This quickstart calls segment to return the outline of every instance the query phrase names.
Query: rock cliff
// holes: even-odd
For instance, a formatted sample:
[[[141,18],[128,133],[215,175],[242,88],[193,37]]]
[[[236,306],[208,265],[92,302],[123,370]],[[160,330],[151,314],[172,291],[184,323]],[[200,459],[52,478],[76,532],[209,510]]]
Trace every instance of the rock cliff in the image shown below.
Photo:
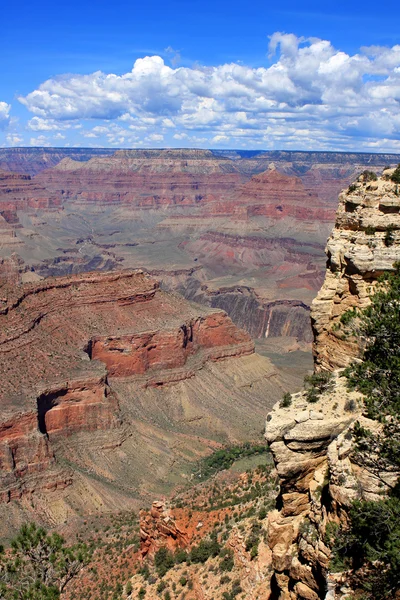
[[[136,505],[155,491],[167,491],[174,482],[183,481],[190,461],[228,440],[240,440],[255,436],[265,404],[283,387],[293,388],[293,382],[284,382],[268,360],[254,354],[254,345],[249,335],[236,327],[223,311],[199,306],[160,290],[157,281],[140,271],[126,271],[86,274],[22,284],[19,280],[18,263],[3,261],[0,265],[0,360],[2,384],[0,394],[0,515],[8,514],[0,531],[4,536],[14,523],[40,505],[42,521],[57,523],[85,514]],[[243,410],[250,416],[243,420]]]
[[[335,226],[327,245],[328,260],[325,281],[312,306],[315,366],[317,370],[332,371],[330,382],[314,403],[309,403],[306,390],[292,395],[288,406],[278,402],[267,417],[266,432],[281,483],[278,509],[269,514],[268,533],[274,571],[274,583],[278,597],[285,600],[341,599],[347,596],[346,581],[328,571],[331,555],[329,540],[332,524],[345,523],[351,502],[356,499],[378,500],[395,482],[399,473],[375,471],[359,462],[352,451],[351,425],[357,420],[367,429],[375,432],[381,426],[363,416],[362,396],[348,390],[340,369],[361,354],[359,343],[338,323],[349,308],[366,306],[379,274],[393,268],[393,264],[400,256],[398,230],[400,226],[400,204],[396,184],[390,180],[391,170],[387,170],[376,181],[362,174],[356,183],[341,193]]]
[[[364,176],[360,176],[356,183],[340,194],[335,226],[327,244],[326,252],[328,259],[325,280],[321,289],[313,303],[311,315],[314,332],[314,351],[316,367],[330,370],[346,366],[358,353],[357,344],[338,327],[342,314],[350,309],[365,307],[379,275],[393,268],[393,263],[400,258],[399,250],[400,238],[398,232],[400,228],[400,204],[397,185],[389,179],[393,170],[387,169],[377,181],[365,181]]]

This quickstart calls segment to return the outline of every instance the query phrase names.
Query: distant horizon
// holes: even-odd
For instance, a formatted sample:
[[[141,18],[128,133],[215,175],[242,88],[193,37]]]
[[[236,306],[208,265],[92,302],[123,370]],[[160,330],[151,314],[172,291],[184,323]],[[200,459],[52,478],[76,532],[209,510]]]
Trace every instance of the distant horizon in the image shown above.
[[[121,151],[152,151],[175,150],[208,150],[212,152],[223,153],[233,152],[262,154],[263,153],[300,153],[307,154],[311,153],[326,154],[339,154],[376,155],[387,155],[400,156],[400,152],[380,151],[332,150],[308,150],[279,148],[273,149],[241,148],[189,147],[191,146],[173,147],[166,146],[164,147],[118,147],[96,146],[4,146],[0,147],[0,154],[2,150],[4,151],[33,150],[64,150],[77,151],[82,150],[92,152],[98,150],[104,150],[112,152]]]

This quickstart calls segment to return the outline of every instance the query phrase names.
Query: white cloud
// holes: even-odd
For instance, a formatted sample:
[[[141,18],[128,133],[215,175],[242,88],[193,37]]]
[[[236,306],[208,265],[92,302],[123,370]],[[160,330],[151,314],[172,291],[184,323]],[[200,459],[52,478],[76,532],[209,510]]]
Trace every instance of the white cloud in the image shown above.
[[[47,147],[51,146],[51,143],[49,138],[48,138],[44,135],[40,135],[37,137],[31,137],[30,140],[30,145],[32,146],[36,146],[43,147],[43,146]]]
[[[6,136],[6,138],[7,144],[11,146],[17,146],[21,144],[23,142],[23,138],[19,135],[17,134],[11,133]]]
[[[0,130],[2,130],[6,128],[9,123],[10,119],[9,114],[11,107],[11,105],[10,105],[5,102],[0,102]]]
[[[106,123],[82,132],[85,136],[106,138],[111,145],[132,143],[140,139],[158,143],[164,140],[166,135],[177,141],[200,134],[201,139],[226,146],[244,142],[250,146],[262,141],[270,147],[276,145],[306,148],[339,148],[372,143],[382,137],[395,143],[400,134],[400,46],[386,47],[365,47],[353,56],[335,48],[329,41],[313,38],[307,39],[277,32],[270,37],[269,51],[272,64],[267,67],[251,68],[241,64],[225,64],[213,67],[169,67],[160,56],[148,56],[137,60],[129,73],[120,75],[97,72],[87,75],[67,75],[47,80],[31,93],[18,99],[35,115],[27,126],[34,131],[57,131],[79,119],[103,119]]]

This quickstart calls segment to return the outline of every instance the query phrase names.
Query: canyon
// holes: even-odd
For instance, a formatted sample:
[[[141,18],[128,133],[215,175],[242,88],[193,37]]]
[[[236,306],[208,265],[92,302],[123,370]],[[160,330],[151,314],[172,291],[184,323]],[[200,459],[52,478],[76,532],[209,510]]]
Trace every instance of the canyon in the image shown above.
[[[84,516],[137,507],[157,493],[166,493],[189,478],[192,462],[224,444],[258,438],[260,434],[260,420],[281,389],[294,389],[298,383],[298,376],[291,369],[278,371],[268,359],[254,353],[254,343],[248,333],[236,327],[224,311],[193,304],[176,295],[161,290],[157,281],[142,271],[125,270],[105,273],[87,273],[22,283],[18,263],[11,260],[0,265],[0,351],[1,355],[0,492],[1,536],[6,537],[20,521],[39,515],[43,523],[61,526],[81,520]]]
[[[0,257],[7,258],[13,251],[17,256],[23,281],[44,277],[70,275],[84,272],[142,268],[159,280],[163,288],[210,307],[223,308],[239,327],[243,327],[270,352],[269,338],[284,350],[309,351],[312,338],[309,316],[311,302],[321,286],[324,275],[323,248],[334,221],[337,195],[366,166],[382,170],[386,164],[395,164],[399,158],[395,155],[288,152],[263,152],[195,150],[131,150],[31,148],[0,150]]]

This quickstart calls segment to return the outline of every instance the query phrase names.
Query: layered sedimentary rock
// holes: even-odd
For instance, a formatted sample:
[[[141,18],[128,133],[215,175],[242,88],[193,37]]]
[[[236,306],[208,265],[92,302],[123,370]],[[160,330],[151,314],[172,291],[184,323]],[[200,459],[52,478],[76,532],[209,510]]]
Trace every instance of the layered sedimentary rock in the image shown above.
[[[235,204],[245,205],[247,216],[262,216],[274,219],[283,219],[292,218],[302,221],[325,221],[332,222],[334,215],[333,207],[320,200],[315,192],[307,191],[299,177],[295,177],[279,172],[274,166],[259,174],[253,176],[250,180],[240,187],[235,195]]]
[[[315,292],[320,288],[324,265],[321,251],[334,219],[332,191],[347,182],[356,169],[367,163],[381,165],[394,160],[392,156],[351,155],[324,153],[228,153],[205,150],[182,150],[140,150],[118,151],[111,155],[99,151],[90,158],[85,152],[69,153],[53,168],[42,169],[29,185],[44,189],[49,200],[48,205],[29,202],[23,207],[0,215],[0,232],[7,245],[0,246],[0,255],[5,257],[13,246],[23,261],[26,277],[67,275],[94,270],[103,271],[122,268],[141,268],[158,273],[166,286],[207,305],[224,307],[237,323],[258,336],[296,336],[300,343],[309,342],[312,333],[308,324],[308,310]],[[246,308],[255,308],[245,320],[238,319],[243,301],[240,288],[249,289],[252,297]],[[62,158],[63,154],[43,151],[44,162]],[[218,290],[222,291],[219,298],[210,295]],[[33,152],[26,161],[36,160]]]
[[[17,230],[22,227],[18,216],[18,211],[25,211],[33,209],[41,209],[54,210],[62,206],[62,198],[58,194],[57,196],[50,193],[37,183],[33,182],[30,176],[0,170],[0,243],[2,247],[7,246],[15,249],[21,242],[17,235]]]
[[[0,431],[0,498],[3,502],[20,501],[12,505],[16,520],[30,507],[41,506],[44,521],[58,522],[77,511],[81,514],[131,505],[154,491],[159,491],[182,479],[182,466],[227,439],[244,439],[255,435],[258,420],[269,400],[284,384],[269,361],[254,354],[254,345],[249,335],[236,327],[225,313],[217,309],[203,308],[160,290],[158,283],[141,271],[93,273],[23,284],[19,280],[18,262],[2,261],[0,283],[0,369],[2,380],[0,395],[1,416]],[[14,523],[11,516],[5,523],[1,535]],[[243,411],[247,411],[250,418],[243,420]]]
[[[0,148],[0,169],[18,173],[27,174],[33,176],[41,171],[52,167],[59,163],[62,159],[67,157],[76,160],[86,161],[93,157],[100,156],[107,156],[114,153],[114,149],[102,148],[74,148],[23,147],[19,148]]]
[[[394,485],[399,474],[394,472],[377,471],[372,464],[360,462],[353,450],[351,427],[356,420],[365,428],[376,432],[381,426],[363,416],[363,404],[361,394],[347,390],[346,381],[338,367],[346,365],[360,355],[360,347],[345,327],[339,327],[341,317],[350,308],[367,306],[378,275],[391,269],[400,255],[396,231],[400,226],[399,216],[400,206],[396,185],[388,179],[393,171],[387,171],[376,181],[365,181],[366,177],[360,177],[356,184],[341,194],[335,227],[327,244],[328,266],[324,284],[312,306],[314,333],[314,354],[316,368],[333,370],[331,383],[314,404],[308,403],[306,391],[292,395],[290,406],[284,407],[278,402],[267,418],[266,437],[271,446],[280,480],[280,508],[269,515],[269,544],[272,551],[275,584],[279,591],[279,597],[285,600],[326,598],[331,600],[345,597],[348,591],[343,588],[340,578],[328,572],[331,555],[328,531],[332,524],[345,523],[351,502],[356,499],[377,500]]]
[[[91,159],[87,162],[74,161],[68,158],[62,160],[55,168],[40,174],[37,179],[45,184],[48,189],[55,193],[60,193],[63,189],[66,199],[71,198],[87,203],[128,204],[142,208],[156,208],[164,206],[194,206],[217,198],[243,180],[231,160],[214,157],[211,151],[201,150],[189,150],[183,151],[165,150],[160,157],[159,151],[117,151],[112,157]]]
[[[350,336],[339,327],[341,316],[349,309],[365,307],[369,302],[369,297],[379,276],[385,271],[391,271],[394,263],[399,257],[400,201],[398,195],[398,185],[389,179],[393,170],[386,170],[381,178],[376,181],[365,181],[362,175],[350,189],[343,191],[340,195],[335,227],[328,241],[326,251],[328,257],[327,270],[324,283],[313,304],[311,313],[315,339],[314,347],[315,361],[318,369],[333,369],[346,366],[358,353],[358,346]]]

